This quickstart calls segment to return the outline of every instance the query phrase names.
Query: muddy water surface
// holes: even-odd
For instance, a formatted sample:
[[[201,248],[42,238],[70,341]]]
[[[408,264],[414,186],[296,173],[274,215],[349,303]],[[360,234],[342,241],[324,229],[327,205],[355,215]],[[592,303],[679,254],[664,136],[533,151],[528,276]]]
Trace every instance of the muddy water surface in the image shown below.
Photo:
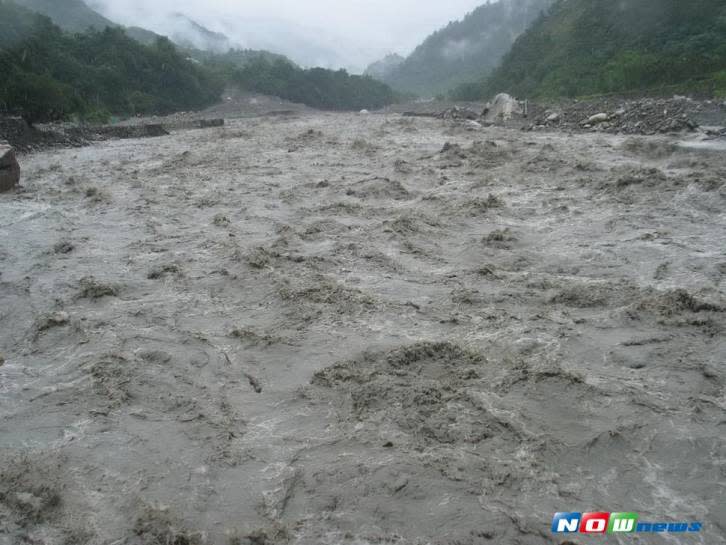
[[[696,535],[608,538],[619,543],[726,543],[725,465],[726,160],[721,153],[677,146],[678,138],[625,138],[603,135],[532,134],[503,129],[477,129],[426,118],[312,114],[231,121],[221,129],[179,131],[158,139],[118,141],[22,156],[24,188],[0,200],[0,544],[415,544],[463,545],[556,543],[549,529],[554,511],[635,511],[646,519],[704,521],[704,531]]]

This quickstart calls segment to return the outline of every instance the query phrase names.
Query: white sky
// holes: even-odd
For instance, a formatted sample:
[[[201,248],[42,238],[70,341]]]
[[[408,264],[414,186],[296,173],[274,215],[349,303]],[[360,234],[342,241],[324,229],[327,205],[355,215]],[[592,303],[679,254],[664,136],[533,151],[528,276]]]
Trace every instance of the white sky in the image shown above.
[[[144,20],[151,21],[167,12],[183,12],[214,30],[222,30],[221,24],[229,25],[236,19],[270,19],[309,29],[322,29],[335,44],[348,66],[374,61],[390,51],[406,55],[431,32],[464,15],[488,0],[120,0],[90,0],[89,4],[102,4],[106,15],[122,24],[144,26]],[[251,47],[255,44],[243,44]]]

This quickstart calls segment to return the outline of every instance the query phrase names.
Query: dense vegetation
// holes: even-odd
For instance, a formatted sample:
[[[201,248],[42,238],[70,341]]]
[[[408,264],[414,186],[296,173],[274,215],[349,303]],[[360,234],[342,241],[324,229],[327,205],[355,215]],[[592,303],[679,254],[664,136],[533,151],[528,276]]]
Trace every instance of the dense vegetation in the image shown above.
[[[366,77],[350,76],[346,72],[320,69],[303,70],[282,57],[264,52],[248,51],[231,51],[223,55],[204,54],[178,50],[167,38],[159,38],[150,45],[145,45],[129,37],[120,26],[74,34],[65,33],[47,18],[24,9],[9,1],[0,0],[0,93],[0,112],[21,114],[31,123],[64,119],[73,116],[91,120],[105,120],[111,115],[160,114],[183,110],[201,109],[217,101],[225,85],[234,84],[246,90],[270,94],[323,109],[355,109],[380,107],[393,101],[394,93],[388,86]],[[197,53],[200,59],[187,58]]]
[[[503,0],[493,3],[485,3],[470,13],[461,21],[453,22],[430,36],[402,63],[388,71],[381,79],[397,90],[430,96],[449,91],[458,84],[477,79],[495,68],[510,48],[515,38],[525,30],[554,0]]]
[[[231,80],[243,89],[276,96],[295,102],[303,103],[315,108],[333,110],[342,110],[377,109],[395,101],[396,95],[389,86],[370,77],[351,75],[344,70],[335,71],[321,68],[303,69],[284,59],[271,60],[264,58],[259,58],[232,73]]]
[[[13,0],[17,5],[47,16],[61,29],[72,32],[82,32],[92,28],[102,30],[108,27],[118,26],[92,9],[82,0]]]
[[[107,27],[118,28],[124,28],[114,23],[89,7],[83,0],[12,0],[15,4],[46,16],[50,18],[55,25],[59,26],[62,30],[73,33],[87,31],[91,28],[100,31]],[[126,34],[137,41],[146,45],[153,45],[160,36],[151,31],[137,27],[125,27]]]
[[[15,29],[12,35],[0,32],[0,72],[4,76],[0,81],[0,111],[20,113],[31,122],[66,118],[72,114],[94,118],[115,114],[160,113],[203,107],[217,101],[222,89],[221,83],[200,67],[184,58],[167,39],[160,39],[152,46],[145,46],[128,37],[119,27],[73,35],[64,33],[46,17],[32,14],[8,2],[1,2],[0,7],[0,20]]]
[[[459,88],[459,98],[482,98],[504,91],[523,96],[576,96],[634,91],[673,92],[698,91],[722,96],[726,94],[726,0],[630,0],[623,2],[608,0],[560,0],[521,37],[516,42],[497,70],[485,81]]]

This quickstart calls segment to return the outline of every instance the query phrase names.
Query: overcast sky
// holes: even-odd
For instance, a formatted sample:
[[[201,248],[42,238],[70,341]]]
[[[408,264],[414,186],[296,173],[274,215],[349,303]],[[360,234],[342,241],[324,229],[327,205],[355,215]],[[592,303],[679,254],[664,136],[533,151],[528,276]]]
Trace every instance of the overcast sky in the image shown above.
[[[341,63],[350,68],[376,60],[388,52],[408,53],[430,33],[455,19],[459,19],[474,8],[488,0],[90,0],[89,4],[103,5],[105,15],[123,24],[151,27],[164,13],[176,11],[189,15],[212,29],[228,33],[236,20],[260,20],[275,21],[279,29],[286,24],[317,33],[317,37],[336,47],[342,58]],[[249,32],[240,31],[235,39],[244,41]],[[255,43],[242,43],[249,47],[255,47]]]

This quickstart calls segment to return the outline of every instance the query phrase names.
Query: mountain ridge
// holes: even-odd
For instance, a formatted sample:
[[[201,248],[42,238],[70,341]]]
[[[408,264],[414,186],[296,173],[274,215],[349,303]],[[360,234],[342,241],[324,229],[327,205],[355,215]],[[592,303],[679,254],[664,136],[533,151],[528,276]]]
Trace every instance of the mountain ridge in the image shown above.
[[[483,98],[504,90],[522,96],[575,96],[655,89],[665,86],[682,86],[681,92],[700,90],[705,93],[726,94],[726,4],[723,0],[691,0],[686,3],[679,0],[632,0],[616,3],[604,0],[559,0],[551,9],[548,15],[541,18],[517,40],[498,68],[481,84],[479,94]]]
[[[500,0],[496,2],[482,4],[459,20],[452,22],[430,35],[399,65],[379,78],[399,91],[427,95],[443,94],[460,84],[479,78],[486,72],[493,70],[517,38],[555,0]]]
[[[83,32],[91,28],[102,30],[107,27],[117,27],[122,26],[113,22],[94,10],[82,0],[11,0],[16,4],[22,7],[47,16],[57,25],[64,30],[71,32]]]

